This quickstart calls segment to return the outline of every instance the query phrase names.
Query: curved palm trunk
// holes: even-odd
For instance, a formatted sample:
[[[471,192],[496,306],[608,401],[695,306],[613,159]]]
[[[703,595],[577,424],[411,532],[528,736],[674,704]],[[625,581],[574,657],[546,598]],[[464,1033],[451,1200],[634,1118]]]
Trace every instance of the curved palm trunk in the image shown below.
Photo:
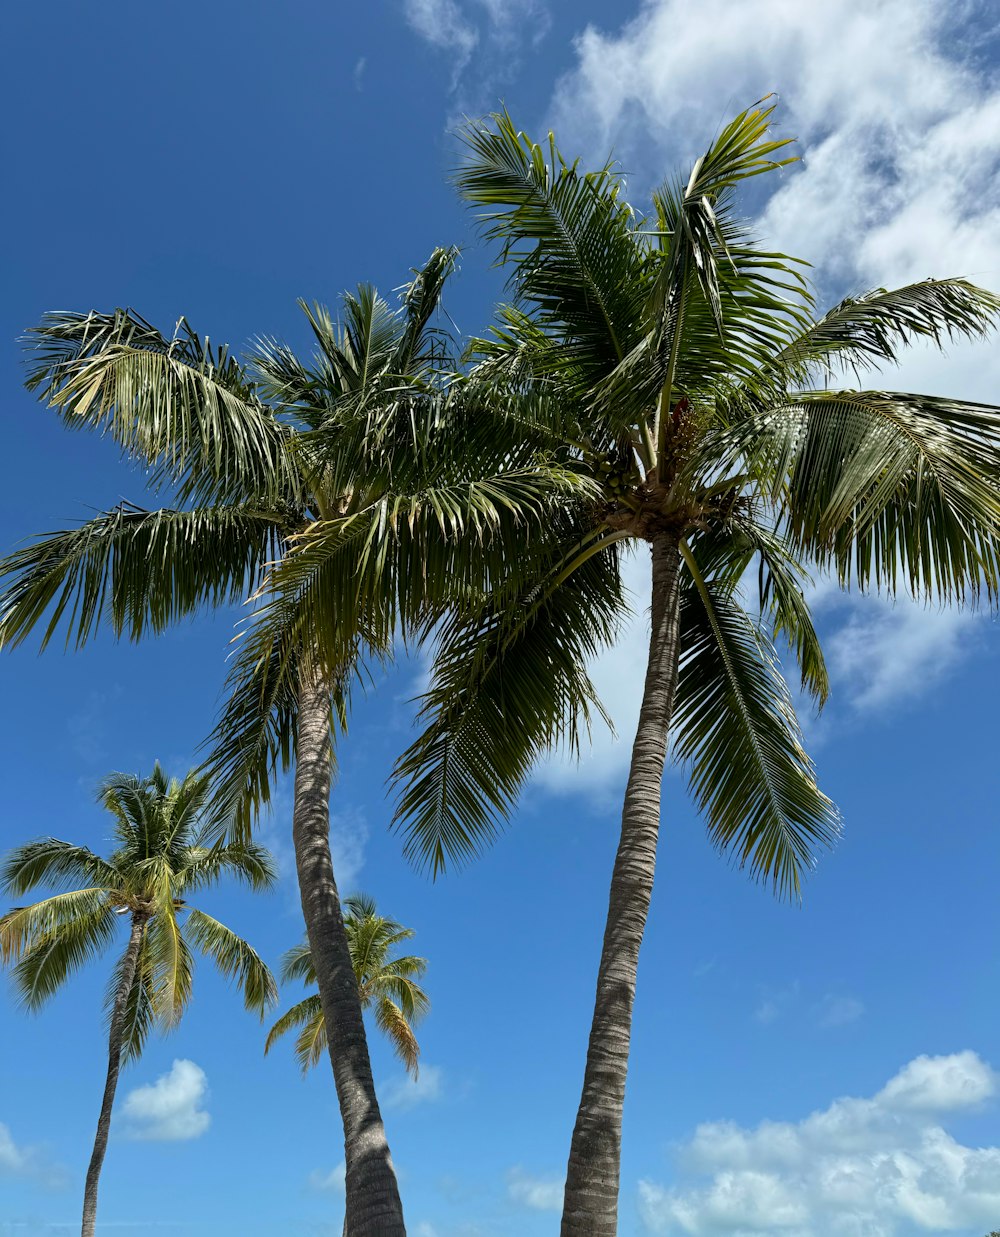
[[[299,690],[293,820],[293,836],[302,907],[324,1015],[336,1088],[344,1127],[346,1171],[346,1212],[344,1233],[349,1237],[406,1237],[401,1201],[374,1086],[359,996],[333,871],[329,840],[329,800],[331,781],[330,690],[320,677],[303,672]]]
[[[645,685],[622,814],[621,838],[615,861],[581,1101],[571,1142],[561,1230],[562,1236],[612,1237],[616,1234],[622,1119],[638,958],[653,885],[660,814],[661,789],[679,657],[679,556],[677,539],[661,533],[652,540],[652,627]]]
[[[133,913],[129,942],[124,956],[121,976],[112,1011],[109,1035],[109,1061],[100,1115],[93,1150],[86,1177],[82,1222],[82,1237],[93,1237],[96,1222],[97,1200],[99,1179],[107,1147],[113,1106],[119,1075],[126,1006],[135,977],[147,918]]]

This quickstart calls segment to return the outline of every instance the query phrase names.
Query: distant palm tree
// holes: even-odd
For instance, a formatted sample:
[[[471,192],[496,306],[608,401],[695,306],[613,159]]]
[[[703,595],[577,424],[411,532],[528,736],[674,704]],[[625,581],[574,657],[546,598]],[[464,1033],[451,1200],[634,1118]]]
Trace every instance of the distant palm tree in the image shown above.
[[[363,1010],[372,1009],[376,1023],[410,1073],[418,1075],[419,1046],[412,1027],[429,1009],[429,998],[416,981],[426,972],[426,959],[414,956],[392,957],[394,946],[413,937],[414,931],[378,914],[374,899],[360,894],[346,898],[344,921]],[[295,1043],[295,1054],[304,1072],[318,1063],[328,1046],[324,1014],[318,993],[310,995],[289,1009],[271,1028],[265,1046],[265,1054],[288,1031],[300,1027]],[[281,973],[282,981],[300,980],[315,987],[316,973],[307,939],[284,955]]]
[[[115,968],[108,996],[110,1025],[107,1079],[85,1187],[82,1236],[93,1237],[99,1178],[107,1146],[112,1111],[121,1063],[137,1059],[155,1021],[165,1030],[177,1025],[191,997],[193,961],[189,945],[201,950],[243,993],[246,1007],[262,1016],[278,995],[269,969],[249,944],[217,920],[187,904],[186,898],[230,874],[257,891],[272,885],[275,874],[269,852],[250,842],[207,847],[200,822],[209,791],[208,779],[192,771],[181,781],[168,779],[157,762],[148,779],[114,772],[100,786],[99,800],[113,816],[117,847],[107,860],[83,847],[53,838],[42,838],[12,850],[0,869],[0,883],[5,891],[18,896],[44,883],[70,888],[26,907],[14,908],[0,919],[0,962],[13,965],[13,980],[23,1003],[32,1011],[40,1007],[77,970],[112,945],[120,919],[129,922],[129,941]]]

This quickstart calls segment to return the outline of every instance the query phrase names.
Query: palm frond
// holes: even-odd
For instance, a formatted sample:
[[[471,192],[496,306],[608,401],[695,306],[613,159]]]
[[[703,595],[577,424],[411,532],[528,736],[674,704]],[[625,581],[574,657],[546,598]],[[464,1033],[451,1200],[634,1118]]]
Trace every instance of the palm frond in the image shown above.
[[[440,874],[450,860],[462,864],[493,841],[534,764],[545,751],[563,745],[574,752],[594,710],[605,717],[585,669],[588,659],[609,643],[624,611],[615,544],[579,561],[582,547],[578,539],[562,545],[560,553],[537,565],[535,583],[510,597],[499,592],[479,608],[453,615],[440,632],[431,686],[421,698],[421,733],[396,763],[392,778],[399,791],[394,821],[406,839],[404,854],[419,866]]]
[[[276,1042],[290,1030],[302,1028],[295,1041],[294,1053],[304,1075],[319,1062],[327,1048],[327,1040],[325,1022],[319,995],[311,995],[291,1007],[271,1028],[265,1044],[265,1054],[269,1052]]]
[[[192,909],[188,915],[184,931],[195,946],[212,959],[225,977],[234,981],[243,994],[246,1008],[258,1013],[262,1019],[267,1009],[277,1000],[277,987],[269,969],[247,942],[217,920],[196,909]]]
[[[778,894],[799,897],[803,875],[813,864],[816,847],[833,843],[839,832],[839,818],[831,801],[818,790],[811,762],[805,752],[789,694],[768,638],[739,605],[732,593],[703,578],[691,553],[685,554],[690,579],[682,595],[682,651],[673,724],[676,757],[691,764],[691,790],[706,816],[712,841],[756,877],[770,882]]]
[[[416,1077],[418,1073],[420,1049],[412,1028],[402,1010],[387,996],[383,996],[374,1003],[373,1011],[376,1024],[381,1032],[385,1035],[397,1056],[402,1062],[407,1072]]]
[[[486,236],[501,243],[500,264],[514,263],[513,286],[518,303],[530,306],[543,324],[557,329],[565,342],[565,360],[604,373],[625,356],[636,343],[646,290],[644,255],[635,238],[636,220],[621,194],[622,180],[610,163],[587,174],[563,159],[550,133],[547,150],[516,130],[507,112],[499,112],[484,122],[471,123],[462,133],[469,155],[455,177],[464,200],[483,208],[479,216]]]
[[[858,373],[898,362],[902,348],[927,340],[940,347],[965,338],[984,338],[996,324],[1000,310],[1000,298],[965,279],[927,279],[892,290],[878,288],[844,300],[796,336],[774,357],[774,364],[792,374],[800,385],[814,374],[828,375],[836,369]]]
[[[103,889],[84,889],[58,895],[25,908],[16,908],[0,918],[0,959],[5,963],[14,962],[13,981],[21,1001],[31,1010],[36,1010],[57,991],[70,976],[89,961],[103,953],[115,937],[117,918],[111,903]]]
[[[0,868],[0,886],[6,893],[18,896],[43,883],[57,886],[70,882],[77,882],[109,888],[115,885],[118,875],[113,866],[87,848],[53,838],[47,837],[27,843],[9,852]]]
[[[193,961],[179,924],[173,903],[166,907],[161,906],[149,921],[146,932],[146,946],[152,974],[152,998],[157,1017],[166,1030],[174,1027],[182,1016],[190,1000],[192,984]]]
[[[760,474],[762,467],[772,479],[771,497],[782,505],[793,549],[836,571],[842,584],[894,593],[902,586],[917,596],[940,601],[974,599],[983,590],[995,596],[1000,580],[1000,408],[923,395],[871,391],[821,392],[802,396],[734,427],[731,440]]]
[[[67,643],[85,644],[106,621],[115,633],[137,640],[149,631],[158,633],[174,622],[202,607],[241,603],[263,577],[266,566],[281,551],[283,513],[242,507],[149,511],[123,503],[74,529],[49,533],[0,561],[0,580],[6,583],[0,599],[0,645],[17,646],[41,625],[43,649],[64,621]]]
[[[249,494],[295,503],[300,499],[300,482],[289,452],[289,431],[258,398],[250,377],[225,347],[214,348],[181,318],[171,339],[130,310],[118,309],[111,314],[49,313],[28,336],[29,353],[27,386],[59,411],[67,426],[107,431],[129,452],[154,464],[153,481],[176,484],[183,499],[199,496],[215,501],[242,500]]]

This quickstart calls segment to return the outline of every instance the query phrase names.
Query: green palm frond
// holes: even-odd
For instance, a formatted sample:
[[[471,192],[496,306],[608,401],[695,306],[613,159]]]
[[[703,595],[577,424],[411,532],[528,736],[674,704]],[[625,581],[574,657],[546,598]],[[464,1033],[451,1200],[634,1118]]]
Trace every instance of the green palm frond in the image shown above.
[[[179,887],[188,893],[213,885],[227,875],[233,876],[254,891],[263,891],[272,887],[277,879],[277,871],[273,857],[265,848],[252,842],[230,841],[225,844],[210,847],[196,846],[189,848],[178,878]]]
[[[532,768],[543,753],[563,745],[574,753],[594,711],[606,719],[585,669],[589,659],[610,643],[625,611],[614,543],[595,546],[573,540],[551,559],[531,586],[510,597],[496,594],[478,609],[454,615],[440,630],[430,689],[421,697],[421,733],[395,764],[393,780],[399,790],[395,819],[406,840],[404,854],[436,875],[450,862],[466,862],[494,839]]]
[[[486,237],[500,241],[500,264],[513,263],[513,284],[518,303],[530,307],[543,325],[564,328],[564,361],[605,372],[623,358],[637,341],[646,289],[645,258],[635,239],[636,219],[621,195],[622,180],[610,163],[590,174],[564,161],[550,134],[547,151],[516,130],[506,111],[466,127],[462,136],[470,154],[455,178],[464,200],[483,208],[479,215]]]
[[[328,1045],[325,1021],[319,997],[317,993],[305,998],[290,1009],[271,1028],[265,1044],[265,1055],[278,1040],[290,1030],[301,1028],[295,1040],[294,1053],[303,1074],[319,1063]]]
[[[190,1000],[192,985],[193,960],[181,930],[173,904],[166,906],[161,905],[150,920],[146,932],[146,947],[152,974],[152,998],[157,1017],[166,1030],[174,1027],[180,1020]]]
[[[282,982],[288,982],[294,980],[300,980],[308,984],[316,984],[316,973],[308,940],[304,940],[283,954],[280,974]]]
[[[379,914],[373,898],[357,893],[344,900],[344,924],[362,1009],[372,1010],[377,1023],[409,1070],[415,1074],[419,1048],[411,1026],[427,1012],[431,1001],[416,981],[426,972],[426,959],[410,956],[394,956],[395,946],[414,935],[413,931]],[[319,995],[310,995],[290,1008],[272,1027],[265,1043],[265,1053],[288,1031],[301,1027],[295,1042],[295,1055],[304,1073],[318,1062],[327,1047],[326,1026]],[[310,985],[316,984],[316,974],[308,941],[304,940],[282,955],[281,980],[300,980]]]
[[[858,373],[898,362],[901,349],[920,341],[931,341],[937,346],[967,338],[984,338],[995,324],[1000,313],[1000,298],[962,279],[928,279],[891,290],[879,288],[842,301],[788,343],[774,358],[773,364],[788,371],[800,383],[815,374],[828,375],[836,369]]]
[[[835,570],[842,583],[896,592],[902,585],[918,596],[941,601],[973,599],[983,589],[994,596],[1000,580],[1000,408],[929,396],[872,391],[811,393],[733,429],[732,440],[760,473],[762,464],[772,478],[772,496],[782,507],[794,549]]]
[[[57,895],[28,907],[14,909],[0,918],[0,959],[6,964],[13,963],[13,981],[19,997],[27,1008],[35,1011],[58,990],[70,975],[104,952],[114,938],[118,918],[103,889],[83,889]]]
[[[770,640],[739,605],[731,591],[719,588],[701,575],[692,554],[685,553],[690,579],[682,598],[682,653],[673,723],[676,757],[691,764],[691,791],[705,813],[713,842],[758,878],[770,882],[778,894],[799,897],[802,875],[812,867],[817,846],[831,845],[839,833],[839,818],[833,804],[818,790],[810,760],[803,749],[797,719]]]
[[[225,347],[215,349],[181,319],[171,339],[128,309],[109,314],[54,313],[45,316],[40,326],[29,333],[28,387],[59,412],[67,426],[110,432],[123,448],[155,465],[153,481],[175,484],[184,499],[243,500],[247,494],[296,503],[302,486],[288,451],[289,431],[258,398],[250,377]]]
[[[243,994],[246,1008],[258,1013],[262,1019],[267,1008],[277,1000],[277,989],[270,971],[259,956],[248,943],[223,924],[199,910],[192,908],[187,918],[184,931],[194,945],[213,960],[223,975],[234,981]]]
[[[87,848],[49,837],[35,840],[14,849],[6,856],[0,869],[0,885],[6,893],[18,896],[43,883],[57,886],[73,881],[93,882],[104,886],[114,884],[117,874],[113,866]]]
[[[39,624],[45,624],[40,644],[44,648],[65,619],[67,644],[83,645],[107,621],[115,633],[138,640],[149,631],[156,633],[201,607],[240,603],[262,579],[267,565],[281,551],[283,514],[246,507],[217,507],[194,510],[146,510],[123,503],[74,529],[47,534],[0,561],[0,581],[6,585],[0,597],[0,645],[18,646]]]

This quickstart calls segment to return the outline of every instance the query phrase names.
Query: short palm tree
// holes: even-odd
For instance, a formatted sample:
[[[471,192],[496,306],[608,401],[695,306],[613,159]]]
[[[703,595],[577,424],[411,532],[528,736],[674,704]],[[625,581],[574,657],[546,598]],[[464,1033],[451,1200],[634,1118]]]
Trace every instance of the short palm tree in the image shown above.
[[[129,454],[149,462],[152,483],[170,486],[180,506],[150,511],[124,503],[74,529],[48,534],[0,562],[0,646],[15,646],[41,628],[43,646],[64,623],[68,639],[82,645],[107,621],[117,634],[139,639],[204,606],[241,602],[254,595],[266,620],[252,624],[233,663],[230,698],[217,725],[208,766],[217,782],[217,814],[245,831],[269,792],[274,769],[295,764],[292,830],[303,911],[330,1042],[331,1062],[344,1125],[347,1229],[351,1237],[403,1234],[403,1212],[375,1088],[329,846],[329,811],[335,723],[344,723],[350,686],[368,659],[389,657],[399,625],[427,621],[447,600],[503,570],[503,529],[544,519],[567,488],[578,493],[586,481],[558,466],[543,471],[496,435],[492,421],[469,419],[448,391],[447,339],[432,323],[457,251],[437,249],[392,307],[367,285],[344,297],[341,322],[321,307],[304,307],[318,350],[308,364],[274,340],[259,340],[244,363],[196,334],[183,322],[167,336],[131,311],[50,314],[32,335],[28,383],[69,425],[109,432]],[[288,601],[281,566],[293,559],[303,587]]]
[[[182,781],[168,780],[158,763],[147,779],[119,773],[110,775],[100,787],[99,800],[113,817],[116,849],[105,859],[86,848],[49,837],[30,842],[9,853],[0,871],[3,890],[18,896],[44,884],[70,887],[31,905],[10,910],[0,920],[0,962],[12,965],[15,987],[27,1008],[37,1010],[74,972],[111,947],[121,923],[128,923],[128,941],[108,990],[109,1020],[108,1070],[93,1150],[86,1177],[82,1237],[94,1234],[99,1179],[107,1144],[120,1066],[138,1058],[154,1024],[167,1031],[180,1020],[192,995],[193,947],[208,957],[242,991],[246,1007],[262,1016],[278,996],[272,974],[250,945],[219,921],[189,904],[188,899],[230,875],[257,891],[271,886],[275,875],[269,852],[249,842],[209,845],[203,820],[209,789],[208,779],[192,770]]]
[[[429,999],[417,981],[425,974],[426,959],[410,955],[394,956],[395,946],[413,937],[414,931],[378,914],[374,899],[358,894],[344,899],[344,918],[362,1009],[371,1011],[378,1029],[384,1034],[409,1073],[418,1074],[419,1046],[412,1027],[429,1009]],[[283,1014],[269,1032],[265,1046],[265,1054],[283,1035],[296,1028],[295,1054],[304,1072],[318,1063],[328,1046],[325,1019],[319,995],[309,995]],[[307,940],[285,953],[280,976],[284,982],[298,980],[315,987],[317,976]]]
[[[648,215],[631,208],[612,164],[589,174],[518,132],[505,113],[467,129],[468,159],[457,179],[510,268],[513,303],[503,308],[493,338],[476,342],[467,387],[502,410],[521,438],[588,480],[600,496],[567,505],[564,523],[527,540],[517,573],[457,610],[439,627],[435,671],[423,704],[423,732],[399,762],[400,812],[410,854],[437,870],[492,840],[539,754],[557,742],[594,701],[583,664],[610,640],[628,609],[619,571],[620,553],[642,545],[649,556],[651,627],[645,682],[624,802],[582,1094],[570,1150],[562,1233],[609,1237],[616,1232],[622,1115],[638,957],[652,891],[667,745],[690,769],[692,790],[716,845],[778,891],[795,897],[819,847],[835,839],[838,813],[816,785],[775,647],[790,645],[806,689],[823,702],[828,678],[804,593],[810,569],[832,572],[842,585],[954,602],[995,594],[1000,576],[1000,409],[938,397],[838,387],[836,377],[891,363],[907,343],[984,336],[996,322],[1000,299],[960,279],[932,280],[848,299],[818,318],[797,261],[760,247],[737,216],[735,194],[742,182],[793,162],[769,132],[772,109],[757,106],[725,127],[687,178],[656,189]]]

